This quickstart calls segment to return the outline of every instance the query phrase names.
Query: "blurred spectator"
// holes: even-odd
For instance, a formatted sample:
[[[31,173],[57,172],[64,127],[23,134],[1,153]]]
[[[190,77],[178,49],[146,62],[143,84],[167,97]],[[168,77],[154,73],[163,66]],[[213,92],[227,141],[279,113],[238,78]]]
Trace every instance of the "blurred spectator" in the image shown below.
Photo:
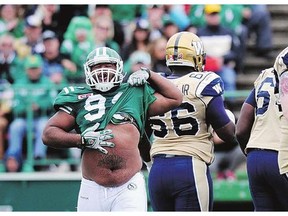
[[[65,70],[66,77],[69,83],[85,83],[85,76],[83,72],[83,62],[85,62],[87,56],[91,50],[95,47],[92,30],[92,24],[89,18],[85,16],[75,16],[71,21],[68,26],[67,30],[64,35],[64,40],[60,47],[60,52],[64,54],[69,56],[69,58],[76,66],[76,71],[75,68],[70,68],[69,70]]]
[[[244,20],[243,22],[248,28],[248,33],[250,37],[253,34],[257,35],[256,36],[255,47],[255,54],[260,57],[271,58],[275,58],[271,55],[272,47],[273,49],[272,38],[271,17],[266,5],[263,5],[259,4],[255,5],[251,4],[253,5],[246,5],[243,15]]]
[[[243,16],[242,18],[242,13],[244,9],[244,6],[239,4],[229,5],[231,4],[223,4],[219,13],[219,14],[221,21],[221,25],[226,28],[232,29],[239,39],[239,43],[238,56],[235,61],[235,70],[238,72],[242,72],[244,67],[243,63],[246,52],[246,45],[248,37],[248,31],[246,26],[242,24]],[[206,17],[204,9],[205,5],[192,5],[191,8],[189,15],[191,23],[191,25],[195,26],[196,28],[200,28],[206,25],[207,25]]]
[[[134,22],[135,19],[139,18],[145,9],[146,9],[145,6],[136,4],[131,4],[127,5],[121,4],[112,4],[108,6],[112,9],[111,10],[113,15],[113,20],[115,20],[121,23],[121,24],[124,23]]]
[[[149,39],[150,36],[149,25],[148,21],[144,19],[139,19],[137,20],[136,21],[136,25],[134,28],[133,35],[132,33],[132,38],[131,42],[126,44],[121,51],[121,56],[124,62],[126,61],[133,52],[139,50],[143,51],[147,51],[150,40]]]
[[[166,65],[166,49],[167,39],[163,36],[157,39],[156,39],[150,43],[149,48],[149,52],[151,56],[152,60],[152,70],[156,72],[166,74],[170,74],[171,72],[167,66]]]
[[[21,38],[18,39],[15,44],[15,47],[20,58],[24,58],[29,55],[32,54],[39,54],[43,53],[45,48],[44,47],[42,39],[42,24],[40,18],[34,15],[29,15],[25,20],[25,26],[24,31],[25,35]]]
[[[223,26],[226,26],[234,31],[239,38],[240,44],[240,46],[238,52],[238,57],[236,60],[235,70],[238,72],[243,72],[244,64],[243,64],[246,53],[248,37],[248,27],[242,24],[243,18],[242,14],[244,9],[244,6],[239,4],[233,5],[227,4],[223,4],[225,5],[221,5],[221,22]]]
[[[195,25],[191,24],[190,24],[186,27],[185,31],[191,32],[192,33],[197,34],[197,27]]]
[[[21,7],[23,10],[22,15],[23,13],[23,17],[27,17],[34,14],[38,7],[38,5],[34,4],[28,4],[24,5],[21,5]]]
[[[22,5],[22,8],[24,8],[24,16],[27,17],[31,15],[38,17],[38,19],[40,19],[42,23],[42,33],[46,30],[50,30],[56,33],[61,44],[63,41],[63,36],[66,31],[69,24],[72,18],[76,16],[87,16],[88,5],[82,5],[78,4],[74,5],[60,4],[52,4],[34,5],[30,4],[28,5]]]
[[[190,19],[190,25],[192,25],[196,27],[197,28],[203,27],[206,23],[204,9],[205,5],[200,4],[198,5],[191,5],[190,8],[188,15],[188,16]]]
[[[58,21],[58,27],[60,30],[61,28],[63,32],[66,32],[69,25],[72,19],[77,16],[84,16],[88,17],[88,5],[74,4],[76,5],[70,4],[60,4],[59,7],[59,13],[61,18]],[[80,1],[79,3],[81,3]]]
[[[113,40],[114,34],[114,24],[112,18],[109,16],[107,16],[103,15],[103,16],[96,17],[98,18],[94,21],[93,28],[93,36],[95,47],[108,47],[114,50],[118,53],[120,52],[120,48],[118,44],[118,43]]]
[[[18,55],[14,47],[15,38],[11,35],[7,34],[3,34],[5,35],[0,36],[0,77],[1,83],[6,82],[8,82],[12,84],[13,82],[26,76],[26,74],[23,70],[23,60],[19,59]]]
[[[8,132],[9,136],[8,141],[8,148],[5,154],[5,161],[7,172],[16,172],[21,170],[23,160],[22,155],[23,140],[27,133],[27,127],[31,126],[32,123],[35,139],[34,152],[34,159],[46,158],[46,147],[43,143],[41,138],[43,130],[50,114],[52,107],[52,103],[55,96],[53,93],[52,83],[49,79],[42,75],[42,68],[43,64],[40,55],[30,55],[25,59],[24,68],[27,73],[27,78],[19,81],[13,84],[14,94],[12,109],[13,115],[13,120],[9,126]],[[29,123],[27,117],[27,109],[31,109],[33,116],[32,122]]]
[[[163,29],[162,28],[163,35],[166,39],[167,37],[167,40],[172,36],[178,32],[179,30],[178,26],[171,20],[168,20],[164,22]]]
[[[19,11],[19,6],[6,4],[7,5],[0,5],[0,35],[8,33],[12,34],[15,38],[19,38],[23,36],[24,36],[23,29],[24,31],[24,22],[22,17],[20,15],[19,17],[18,9]]]
[[[237,35],[241,35],[241,32],[243,27],[242,23],[243,19],[243,15],[242,14],[244,9],[244,5],[238,4],[225,4],[221,5],[221,11],[220,13],[221,17],[221,21],[224,26],[228,27],[233,30]]]
[[[272,41],[271,17],[266,5],[256,4],[258,5],[245,5],[237,4],[235,5],[223,4],[220,14],[221,20],[222,25],[231,29],[239,36],[242,46],[240,55],[244,56],[246,50],[247,40],[255,33],[255,54],[261,57],[271,58]],[[203,27],[206,23],[205,15],[204,10],[205,5],[192,5],[190,8],[189,16],[191,24],[198,28]],[[239,62],[240,65],[239,68],[242,69],[243,65]]]
[[[124,4],[112,4],[108,6],[111,8],[111,9],[113,17],[113,20],[119,22],[122,27],[121,29],[123,30],[124,34],[124,43],[122,46],[127,43],[130,43],[132,36],[133,29],[135,22],[135,20],[139,18],[145,9],[145,5],[137,4],[128,4],[130,5]]]
[[[5,149],[6,149],[6,141],[7,127],[9,123],[11,120],[11,103],[13,95],[13,93],[11,89],[11,84],[2,80],[0,80],[0,162],[3,158]]]
[[[162,34],[163,23],[164,25],[163,18],[165,13],[163,5],[148,5],[147,8],[147,18],[150,25],[150,41],[152,41],[158,38],[162,37],[163,33]]]
[[[221,23],[222,25],[231,29],[238,35],[240,35],[242,30],[241,31],[243,18],[242,14],[244,9],[244,5],[238,4],[232,4],[234,5],[228,4],[224,4],[222,5],[221,6],[221,11],[219,12],[221,19]],[[189,16],[190,20],[190,24],[191,24],[198,28],[201,27],[205,26],[207,23],[205,17],[205,13],[204,11],[205,5],[191,5],[190,8]]]
[[[94,25],[95,21],[96,21],[97,17],[103,16],[107,16],[111,18],[112,18],[113,22],[114,29],[114,33],[113,40],[119,44],[120,48],[124,45],[125,39],[124,30],[123,32],[122,26],[118,20],[113,20],[112,11],[109,5],[99,4],[95,5],[88,5],[93,8],[89,10],[92,10],[89,15],[93,25]]]
[[[174,24],[178,27],[179,31],[182,31],[187,28],[190,23],[189,17],[187,15],[185,11],[184,5],[168,4],[170,5],[166,4],[164,6],[164,10],[167,17],[167,19],[171,20]],[[165,23],[165,20],[164,21]]]
[[[64,18],[62,16],[61,18],[60,10],[60,6],[55,4],[46,4],[42,5],[37,5],[37,7],[35,10],[34,15],[38,16],[42,21],[42,32],[47,31],[45,30],[50,30],[54,32],[58,35],[58,38],[60,42],[61,44],[63,40],[63,35],[66,29],[62,28],[59,24],[59,21]]]
[[[232,91],[236,90],[236,75],[235,66],[238,55],[237,54],[240,44],[239,38],[237,36],[232,30],[221,25],[220,13],[221,9],[220,5],[212,4],[214,5],[206,5],[204,10],[205,12],[206,26],[201,27],[197,30],[197,34],[201,39],[204,45],[205,51],[207,56],[205,70],[212,71],[216,72],[222,79],[224,83],[224,89],[227,91]]]
[[[59,40],[57,36],[53,31],[47,30],[43,32],[43,42],[45,47],[45,51],[42,55],[43,63],[43,68],[42,73],[50,79],[53,83],[58,84],[66,84],[67,82],[64,72],[64,67],[66,64],[70,64],[74,65],[74,68],[76,68],[75,64],[62,54],[60,52],[60,44]]]
[[[151,69],[151,58],[150,53],[145,51],[137,50],[132,53],[129,58],[124,64],[124,71],[127,72],[127,73],[124,80],[126,81],[130,74],[138,70],[142,67],[144,67],[150,69]]]

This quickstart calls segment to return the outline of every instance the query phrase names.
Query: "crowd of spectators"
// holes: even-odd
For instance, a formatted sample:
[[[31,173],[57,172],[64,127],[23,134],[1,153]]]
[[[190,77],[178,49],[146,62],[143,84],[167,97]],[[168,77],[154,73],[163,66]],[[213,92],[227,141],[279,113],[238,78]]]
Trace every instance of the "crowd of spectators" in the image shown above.
[[[269,57],[269,52],[272,48],[272,37],[269,13],[265,5],[136,5],[7,5],[0,5],[0,139],[0,161],[3,160],[7,171],[21,171],[24,138],[27,132],[26,125],[26,112],[28,106],[34,109],[34,121],[39,123],[35,128],[35,159],[47,157],[47,150],[41,147],[41,141],[39,137],[45,121],[51,113],[46,111],[52,109],[53,97],[55,93],[42,90],[25,90],[25,84],[30,83],[35,84],[45,77],[57,91],[64,86],[85,83],[83,64],[89,52],[96,47],[105,46],[109,47],[120,53],[125,63],[124,67],[128,74],[140,67],[144,66],[164,74],[169,72],[165,62],[165,46],[169,37],[179,31],[185,30],[198,34],[205,43],[211,48],[214,42],[216,48],[221,43],[227,48],[220,50],[207,50],[208,69],[217,73],[223,78],[226,90],[236,90],[236,74],[243,70],[243,57],[245,53],[247,40],[251,34],[256,34],[255,54],[265,58]],[[19,116],[15,112],[19,107],[19,103],[23,113]],[[34,80],[29,78],[31,74],[40,74]],[[41,116],[41,121],[35,118]],[[26,105],[23,101],[31,103]]]

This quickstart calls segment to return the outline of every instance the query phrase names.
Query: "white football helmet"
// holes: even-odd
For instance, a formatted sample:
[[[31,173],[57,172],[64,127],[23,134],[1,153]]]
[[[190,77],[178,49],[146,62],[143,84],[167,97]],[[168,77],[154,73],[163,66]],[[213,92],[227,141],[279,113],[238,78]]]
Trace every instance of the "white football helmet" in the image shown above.
[[[277,56],[274,64],[274,68],[276,71],[279,77],[283,72],[288,70],[288,47],[285,48],[285,49],[281,51],[279,55]]]
[[[84,69],[86,78],[86,82],[92,89],[97,90],[104,92],[108,91],[114,87],[120,85],[123,81],[125,74],[123,71],[123,62],[121,58],[117,52],[107,47],[99,47],[90,52],[88,56],[84,65]],[[106,68],[100,68],[92,70],[93,65],[102,64],[104,63],[111,63],[116,64],[116,69]]]

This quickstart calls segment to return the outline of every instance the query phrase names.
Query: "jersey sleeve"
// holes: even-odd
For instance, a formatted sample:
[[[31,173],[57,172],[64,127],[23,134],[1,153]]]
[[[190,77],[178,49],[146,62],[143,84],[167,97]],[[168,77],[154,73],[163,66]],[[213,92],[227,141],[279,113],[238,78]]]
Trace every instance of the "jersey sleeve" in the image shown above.
[[[152,104],[156,99],[155,94],[154,96],[155,90],[149,85],[145,85],[144,88],[144,112],[142,116],[142,123],[143,123],[140,129],[141,136],[143,135],[145,131],[145,127],[146,121],[148,118],[148,116],[147,115],[150,104]]]
[[[245,100],[245,103],[247,103],[254,107],[256,107],[257,106],[255,96],[255,88],[253,88],[253,89]]]
[[[154,97],[155,90],[148,84],[144,86],[144,88],[145,94],[144,94],[146,98],[145,99],[145,100],[148,104],[149,105],[155,101],[156,99],[155,95]]]
[[[268,70],[262,70],[259,75],[256,79],[253,84],[254,84],[254,88],[256,86],[263,81],[263,77],[266,75],[264,74],[268,72]]]
[[[222,95],[224,91],[224,84],[222,80],[218,75],[213,72],[206,72],[207,74],[202,80],[199,84],[196,91],[196,96],[200,97],[205,96],[209,96],[214,97]]]
[[[222,127],[226,125],[230,120],[225,110],[223,99],[223,98],[219,96],[214,98],[213,99],[209,104],[207,108],[207,115],[206,113],[207,120],[212,126],[214,130]]]
[[[84,90],[86,90],[84,88],[80,87],[75,87],[72,86],[68,87],[64,87],[55,99],[54,104],[53,103],[55,111],[62,110],[68,113],[69,114],[73,114],[74,111],[75,113],[75,107],[77,102],[78,102],[82,99],[84,99],[86,94]]]

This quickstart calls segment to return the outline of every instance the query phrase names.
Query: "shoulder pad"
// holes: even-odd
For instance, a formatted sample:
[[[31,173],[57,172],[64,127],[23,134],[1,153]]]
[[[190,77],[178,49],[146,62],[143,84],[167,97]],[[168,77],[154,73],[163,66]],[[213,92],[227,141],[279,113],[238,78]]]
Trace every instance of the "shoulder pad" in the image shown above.
[[[259,75],[254,82],[254,86],[258,85],[258,83],[262,82],[265,78],[270,77],[274,79],[275,77],[274,73],[274,69],[272,68],[267,68],[269,69],[265,69],[261,71]]]
[[[93,94],[90,88],[89,89],[84,87],[76,87],[71,86],[67,87],[64,87],[61,91],[57,96],[54,102],[54,106],[62,106],[66,104],[73,103],[75,103],[81,100],[86,98],[92,94]]]
[[[211,96],[213,97],[218,96],[223,94],[224,90],[224,84],[221,78],[214,72],[203,72],[205,73],[205,77],[201,80],[196,91],[196,96],[200,97],[203,96]]]

